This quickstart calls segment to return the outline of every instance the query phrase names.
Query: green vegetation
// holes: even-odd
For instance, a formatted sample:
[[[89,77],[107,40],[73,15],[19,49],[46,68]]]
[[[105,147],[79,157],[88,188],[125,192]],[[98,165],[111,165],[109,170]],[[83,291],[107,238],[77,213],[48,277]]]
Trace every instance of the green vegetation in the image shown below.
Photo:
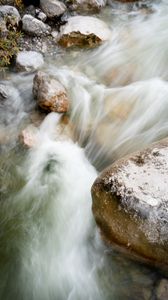
[[[9,2],[9,3],[5,0],[0,0],[0,5],[8,5],[6,4],[10,5],[14,5],[19,8],[22,8],[23,6],[23,4],[22,0],[14,0]]]
[[[24,6],[23,1],[21,0],[15,0],[14,3],[15,6],[20,10],[22,10]]]
[[[17,27],[13,24],[15,24],[15,19],[13,23],[11,17],[9,22],[8,17],[8,15],[4,21],[1,18],[0,35],[0,71],[9,66],[14,55],[16,55],[19,50],[19,41],[22,35],[22,33],[18,31],[17,32]],[[8,2],[4,0],[0,0],[0,5],[4,5],[9,4],[13,5],[19,9],[20,12],[23,8],[24,6],[22,0],[14,0],[9,3]]]
[[[22,36],[21,32],[11,31],[13,30],[8,30],[7,35],[4,37],[0,37],[0,70],[2,70],[6,67],[9,66],[14,55],[16,55],[19,50],[19,45],[18,47],[20,37]]]

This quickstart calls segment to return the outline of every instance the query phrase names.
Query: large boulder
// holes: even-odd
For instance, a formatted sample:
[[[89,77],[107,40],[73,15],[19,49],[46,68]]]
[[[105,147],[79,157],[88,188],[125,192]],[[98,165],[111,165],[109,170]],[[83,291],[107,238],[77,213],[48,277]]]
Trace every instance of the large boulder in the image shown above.
[[[110,38],[110,31],[107,25],[102,21],[97,18],[93,17],[83,16],[73,16],[68,19],[67,23],[60,28],[59,44],[64,47],[70,47],[74,46],[83,47],[93,47],[97,46]]]
[[[33,90],[33,94],[38,103],[39,106],[46,111],[49,112],[54,111],[52,112],[64,113],[68,111],[69,107],[69,102],[68,98],[67,93],[64,87],[59,81],[45,73],[41,71],[38,71],[34,78]]]
[[[66,7],[64,3],[60,1],[56,0],[40,0],[40,5],[42,10],[46,15],[49,18],[53,18],[58,17],[62,15],[63,15],[67,8]]]
[[[16,61],[16,67],[17,71],[24,71],[28,72],[36,70],[40,68],[44,63],[43,55],[42,54],[35,51],[21,51],[17,54]]]
[[[67,0],[66,3],[69,4],[71,9],[76,10],[82,12],[96,12],[98,11],[106,5],[106,0]]]
[[[42,21],[35,18],[30,15],[26,14],[22,19],[22,27],[23,31],[30,35],[36,36],[40,36],[47,35],[51,32],[51,28],[46,23],[45,25]]]
[[[137,152],[116,162],[104,171],[96,180],[92,187],[93,209],[93,213],[96,221],[103,235],[107,241],[118,246],[127,251],[162,267],[168,267],[168,184],[168,138],[152,145],[148,148],[141,152]]]

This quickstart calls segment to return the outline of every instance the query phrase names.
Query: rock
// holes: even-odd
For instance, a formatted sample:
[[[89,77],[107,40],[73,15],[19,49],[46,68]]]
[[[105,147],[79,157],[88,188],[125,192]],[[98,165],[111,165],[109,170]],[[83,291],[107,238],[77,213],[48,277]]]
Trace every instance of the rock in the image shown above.
[[[36,9],[34,5],[30,5],[27,7],[26,8],[24,11],[24,15],[30,15],[34,17],[36,17]]]
[[[29,125],[23,130],[22,131],[20,135],[20,142],[26,147],[31,148],[37,144],[38,138],[38,130],[35,126],[31,125]]]
[[[51,32],[51,35],[55,41],[56,41],[59,35],[59,32],[55,30]]]
[[[0,83],[0,105],[4,105],[9,104],[10,107],[12,107],[12,104],[16,105],[15,100],[14,102],[14,98],[17,98],[17,101],[19,97],[19,93],[18,91],[14,86],[9,84],[10,83],[3,81],[5,82]],[[5,116],[4,117],[5,119]]]
[[[8,5],[1,5],[0,8],[0,18],[5,20],[5,21],[7,28],[16,28],[18,27],[21,20],[21,19],[20,15],[18,11],[15,7]]]
[[[47,35],[51,32],[51,28],[46,23],[45,25],[42,21],[35,18],[30,15],[24,15],[24,17],[22,19],[22,27],[23,31],[30,35],[37,36]]]
[[[8,33],[8,30],[6,26],[6,22],[1,16],[0,19],[0,38],[4,38],[7,37]]]
[[[8,86],[4,84],[0,84],[0,101],[4,101],[10,97],[10,94],[8,89],[10,88]]]
[[[127,4],[128,3],[133,3],[138,1],[136,0],[119,0],[115,1],[117,2],[121,3],[119,2]],[[106,2],[110,5],[112,5],[114,1],[115,0],[109,0]]]
[[[54,113],[51,113],[46,116],[43,115],[35,116],[38,117],[37,123],[35,119],[35,123],[34,121],[34,115],[33,118],[33,123],[30,124],[24,128],[19,136],[19,140],[21,144],[27,148],[32,148],[32,147],[40,145],[41,141],[41,139],[43,139],[45,134],[50,135],[51,133],[52,139],[59,141],[57,140],[67,140],[72,139],[75,143],[74,134],[74,129],[69,119],[66,115],[62,115],[57,123],[54,126],[52,131],[49,125],[51,120],[53,116],[51,115]],[[5,142],[6,141],[2,135],[0,130],[0,139],[1,141],[1,136]],[[50,134],[48,130],[48,129],[50,128]]]
[[[67,8],[66,8],[65,4],[59,1],[55,0],[40,0],[40,5],[42,10],[46,15],[49,18],[59,17],[59,16],[63,15]]]
[[[157,287],[156,293],[157,297],[157,300],[167,300],[168,298],[168,280],[166,279],[162,279],[159,283]]]
[[[47,74],[43,72],[39,71],[34,77],[33,92],[34,97],[36,98],[39,106],[43,109],[49,112],[50,111],[62,113],[67,112],[69,108],[69,102],[67,94],[65,89],[61,83]]]
[[[8,5],[13,6],[15,4],[15,0],[1,0],[0,3],[2,5]]]
[[[47,18],[46,14],[41,11],[40,11],[37,16],[37,18],[43,22],[45,22]]]
[[[39,69],[44,63],[44,60],[42,54],[39,53],[34,51],[21,51],[17,54],[16,61],[16,69],[19,71],[27,71],[27,72]]]
[[[11,84],[10,80],[8,81],[3,81],[0,85],[0,119],[1,137],[6,134],[9,137],[5,140],[12,141],[14,140],[17,132],[19,122],[20,122],[24,115],[23,111],[24,111],[23,103],[23,99],[21,99],[19,91]]]
[[[69,4],[71,9],[74,10],[82,12],[97,12],[106,5],[106,0],[67,0],[66,3]]]
[[[141,152],[137,152],[122,159],[116,162],[108,168],[100,175],[92,186],[93,212],[95,219],[103,235],[109,243],[118,245],[129,253],[136,254],[137,256],[164,268],[168,268],[168,188],[167,184],[168,180],[168,138],[152,145],[148,148]]]
[[[137,2],[137,0],[116,0],[119,2],[127,3],[132,2]]]
[[[70,17],[65,25],[60,27],[60,34],[59,43],[61,46],[68,47],[74,46],[83,47],[94,47],[109,39],[110,35],[110,31],[107,26],[104,22],[94,17],[82,16],[73,16],[75,17]]]

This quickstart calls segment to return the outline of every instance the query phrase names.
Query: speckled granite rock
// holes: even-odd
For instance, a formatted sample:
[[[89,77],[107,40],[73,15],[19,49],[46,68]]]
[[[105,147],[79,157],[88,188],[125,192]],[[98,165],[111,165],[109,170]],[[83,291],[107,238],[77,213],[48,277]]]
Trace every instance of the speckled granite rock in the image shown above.
[[[104,171],[96,180],[92,187],[93,209],[93,213],[96,221],[107,241],[120,246],[129,252],[134,254],[164,268],[168,268],[168,184],[168,138],[152,145],[148,148],[141,152],[137,152],[122,159],[116,162]]]

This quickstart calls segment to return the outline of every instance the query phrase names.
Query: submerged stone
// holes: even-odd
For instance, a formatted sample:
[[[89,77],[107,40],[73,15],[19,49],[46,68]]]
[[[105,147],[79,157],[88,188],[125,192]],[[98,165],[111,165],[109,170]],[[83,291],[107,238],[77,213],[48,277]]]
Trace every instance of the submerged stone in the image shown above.
[[[35,126],[31,125],[27,126],[24,130],[23,129],[20,135],[20,140],[22,144],[26,147],[31,148],[36,145],[37,142],[38,130]]]
[[[21,51],[17,54],[16,61],[16,69],[19,71],[26,71],[28,72],[36,70],[41,67],[44,63],[43,55],[42,54],[35,51]]]
[[[162,267],[168,267],[168,184],[168,139],[167,139],[152,145],[143,151],[135,153],[117,161],[103,172],[97,179],[92,187],[93,209],[93,213],[96,221],[106,239],[111,243],[120,246],[127,251]]]

